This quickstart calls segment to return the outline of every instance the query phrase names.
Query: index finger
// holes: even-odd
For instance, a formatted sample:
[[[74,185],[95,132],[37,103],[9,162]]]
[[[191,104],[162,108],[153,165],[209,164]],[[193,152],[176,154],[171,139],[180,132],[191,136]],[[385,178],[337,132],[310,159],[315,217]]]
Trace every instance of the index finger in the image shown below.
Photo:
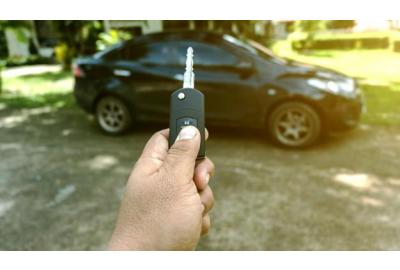
[[[145,146],[140,157],[142,159],[144,158],[154,160],[157,162],[162,162],[164,159],[167,153],[168,149],[168,145],[169,129],[165,129],[155,133],[148,141]]]

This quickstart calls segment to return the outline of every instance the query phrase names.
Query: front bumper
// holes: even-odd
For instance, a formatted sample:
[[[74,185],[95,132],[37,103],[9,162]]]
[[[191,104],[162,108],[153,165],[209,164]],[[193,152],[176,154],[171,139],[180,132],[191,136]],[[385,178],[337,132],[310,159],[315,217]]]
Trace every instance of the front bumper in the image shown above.
[[[328,106],[324,106],[325,123],[329,133],[333,133],[345,131],[356,127],[360,120],[362,112],[366,110],[365,104],[362,97],[361,92],[357,91],[357,95],[355,97],[349,98],[338,96],[333,96],[328,103]]]

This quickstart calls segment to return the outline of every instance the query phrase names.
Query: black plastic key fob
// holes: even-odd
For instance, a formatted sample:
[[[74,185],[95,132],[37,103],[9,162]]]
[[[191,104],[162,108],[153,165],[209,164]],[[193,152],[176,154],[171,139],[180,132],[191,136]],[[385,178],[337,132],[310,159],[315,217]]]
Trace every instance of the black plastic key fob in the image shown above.
[[[169,146],[171,147],[174,143],[181,129],[186,126],[191,125],[196,127],[200,131],[201,137],[201,142],[199,151],[197,159],[201,159],[205,157],[205,132],[204,109],[204,95],[199,91],[195,89],[191,88],[183,88],[173,92],[171,95],[170,104],[170,113],[169,126],[170,130],[169,139]]]

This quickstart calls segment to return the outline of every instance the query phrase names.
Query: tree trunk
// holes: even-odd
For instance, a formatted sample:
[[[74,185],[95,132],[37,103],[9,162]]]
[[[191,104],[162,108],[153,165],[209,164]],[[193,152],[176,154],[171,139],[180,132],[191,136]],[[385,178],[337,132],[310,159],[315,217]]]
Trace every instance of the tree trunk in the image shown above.
[[[32,20],[31,22],[30,20],[31,25],[31,29],[32,39],[34,45],[37,53],[40,55],[39,48],[40,50],[40,45],[37,37],[37,33],[35,23],[36,22]]]

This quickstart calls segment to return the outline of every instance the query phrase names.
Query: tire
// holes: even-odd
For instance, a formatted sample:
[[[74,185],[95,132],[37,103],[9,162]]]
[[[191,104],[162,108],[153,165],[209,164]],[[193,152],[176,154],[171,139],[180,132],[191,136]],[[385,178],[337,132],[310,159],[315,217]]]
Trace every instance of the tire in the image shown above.
[[[319,138],[321,134],[321,118],[314,108],[307,104],[297,101],[289,101],[277,106],[269,115],[268,122],[269,133],[275,142],[283,146],[291,148],[302,148],[307,147],[315,143]]]
[[[121,134],[127,131],[131,127],[132,123],[132,116],[130,110],[122,100],[116,97],[112,96],[105,96],[100,99],[97,103],[95,112],[97,123],[101,130],[106,133],[114,135]]]

